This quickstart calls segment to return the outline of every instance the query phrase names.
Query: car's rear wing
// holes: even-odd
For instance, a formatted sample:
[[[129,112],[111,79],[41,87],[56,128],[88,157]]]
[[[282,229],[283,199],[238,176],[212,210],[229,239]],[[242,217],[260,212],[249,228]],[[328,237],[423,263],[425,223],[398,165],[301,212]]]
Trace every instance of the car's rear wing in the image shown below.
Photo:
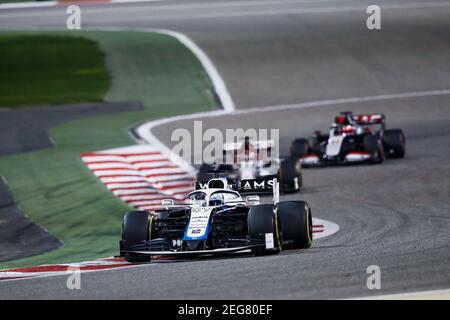
[[[372,114],[361,114],[355,115],[350,111],[344,111],[339,115],[335,117],[335,123],[338,124],[344,125],[349,124],[349,120],[351,120],[357,124],[360,125],[368,125],[381,124],[383,127],[385,123],[385,115],[380,113]]]
[[[245,179],[237,181],[233,181],[229,180],[225,184],[221,185],[212,185],[211,183],[218,179],[214,179],[207,181],[195,181],[195,190],[213,188],[217,188],[224,189],[228,188],[239,192],[243,194],[270,194],[273,192],[274,184],[273,179],[277,177],[276,175],[269,175],[255,179]]]
[[[248,136],[242,141],[230,143],[225,143],[223,146],[223,163],[232,163],[236,164],[243,161],[256,160],[263,160],[271,157],[272,151],[274,147],[274,140],[251,140]]]
[[[274,179],[277,178],[277,175],[265,175],[267,176],[260,177],[256,179],[244,179],[239,181],[236,185],[236,191],[243,194],[247,194],[251,193],[256,194],[269,194],[273,193],[274,185]]]
[[[362,125],[370,125],[379,124],[381,125],[383,130],[384,130],[385,124],[385,115],[383,114],[360,114],[358,115],[353,115],[353,119],[357,124]]]
[[[242,149],[246,146],[250,146],[255,149],[266,149],[271,148],[275,145],[274,144],[273,140],[253,140],[245,139],[247,140],[237,142],[229,143],[225,143],[223,146],[223,150],[226,151],[230,151]]]

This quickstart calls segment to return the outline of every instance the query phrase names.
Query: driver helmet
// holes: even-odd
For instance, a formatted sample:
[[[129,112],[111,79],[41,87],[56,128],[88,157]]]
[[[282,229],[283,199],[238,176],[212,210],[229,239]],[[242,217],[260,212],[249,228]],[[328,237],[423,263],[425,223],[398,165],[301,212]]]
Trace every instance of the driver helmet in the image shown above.
[[[217,193],[216,194],[212,194],[209,200],[209,205],[212,206],[216,206],[223,205],[224,203],[224,199],[223,194]]]

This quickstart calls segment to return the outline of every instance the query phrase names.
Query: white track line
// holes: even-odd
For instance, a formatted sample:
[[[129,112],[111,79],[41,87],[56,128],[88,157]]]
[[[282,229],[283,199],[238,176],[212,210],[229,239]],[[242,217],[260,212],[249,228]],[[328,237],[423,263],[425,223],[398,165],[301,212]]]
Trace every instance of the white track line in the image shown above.
[[[268,16],[287,15],[319,14],[354,12],[365,12],[367,5],[362,5],[360,6],[350,6],[315,8],[296,9],[290,8],[285,9],[253,10],[242,10],[239,12],[222,12],[218,11],[215,13],[201,13],[186,15],[178,15],[170,17],[158,16],[160,17],[150,17],[145,20],[148,21],[175,20],[207,19],[224,18],[262,17]],[[450,6],[450,3],[446,2],[431,2],[427,3],[416,3],[394,4],[381,5],[382,10],[397,10],[418,9],[422,9],[445,8]]]
[[[234,112],[234,114],[241,114],[261,112],[266,112],[281,111],[293,109],[297,109],[314,107],[335,105],[342,104],[351,104],[364,102],[389,100],[413,98],[420,97],[424,97],[446,95],[450,95],[450,89],[444,89],[442,90],[419,91],[411,92],[407,92],[394,94],[390,94],[370,96],[354,97],[337,99],[323,100],[313,101],[293,104],[289,104],[246,109],[241,109]]]
[[[404,293],[384,295],[370,296],[366,297],[352,298],[347,300],[431,300],[450,300],[450,289],[444,289],[440,290],[433,290],[423,291]]]
[[[276,5],[302,4],[315,3],[321,3],[338,2],[342,0],[290,0],[284,1],[276,0],[274,1],[244,1],[234,2],[236,1],[228,2],[206,3],[195,4],[197,3],[181,4],[159,5],[154,8],[156,10],[162,10],[166,9],[173,10],[182,10],[187,8],[192,9],[208,9],[215,8],[219,9],[225,7],[225,8],[234,7],[241,7],[255,5],[261,6]],[[39,2],[31,0],[27,2],[18,2],[4,3],[0,4],[0,9],[20,9],[35,8],[50,7],[60,5],[67,5],[72,4],[59,1],[45,1]],[[91,4],[106,5],[110,3],[115,4],[144,3],[170,2],[170,0],[112,0],[104,3],[92,1]],[[89,2],[84,3],[80,1],[80,4],[89,4]],[[72,3],[77,5],[77,0]],[[140,9],[132,9],[133,11]]]
[[[0,4],[0,9],[16,9],[35,8],[39,8],[50,7],[58,5],[58,1],[51,1],[33,2],[28,2],[8,3],[4,3]]]
[[[171,4],[169,5],[165,4],[154,7],[154,9],[162,10],[163,9],[168,9],[172,10],[175,9],[179,10],[192,9],[217,9],[234,7],[238,7],[240,8],[248,6],[256,6],[260,7],[265,6],[281,5],[302,4],[308,4],[327,3],[340,2],[343,0],[268,0],[264,1],[256,0],[241,0],[239,1],[213,1],[201,3],[189,3]],[[159,1],[157,0],[112,0],[111,3],[119,3],[124,2],[129,3],[136,2],[140,2]]]
[[[235,18],[237,19],[247,17],[262,17],[284,15],[304,15],[319,14],[342,13],[353,12],[362,13],[366,13],[367,5],[344,6],[335,6],[316,8],[302,8],[298,9],[292,8],[282,8],[278,9],[270,8],[265,8],[257,10],[244,10],[247,8],[243,8],[239,11],[227,12],[220,10],[216,10],[215,12],[197,13],[187,14],[189,13],[182,13],[170,16],[159,15],[144,17],[136,17],[135,21],[143,20],[148,21],[188,20],[201,19]],[[397,10],[420,9],[449,8],[450,4],[449,2],[436,1],[427,3],[419,2],[395,4],[382,4],[381,6],[382,10]],[[123,12],[137,12],[140,8],[124,8]],[[96,10],[92,10],[88,13],[97,13]]]
[[[183,34],[178,32],[167,30],[157,30],[154,32],[162,33],[170,36],[175,38],[192,52],[200,62],[203,67],[207,73],[212,82],[214,88],[217,94],[220,98],[221,103],[223,108],[225,112],[232,112],[236,109],[234,103],[222,78],[214,65],[204,51],[193,42],[190,38]]]
[[[36,8],[40,8],[51,7],[59,5],[81,4],[97,4],[120,3],[133,3],[156,2],[165,2],[170,0],[111,0],[105,3],[97,3],[93,0],[92,3],[88,1],[84,3],[81,1],[75,1],[72,3],[68,2],[54,1],[39,1],[18,2],[4,3],[0,4],[0,9],[19,9]]]

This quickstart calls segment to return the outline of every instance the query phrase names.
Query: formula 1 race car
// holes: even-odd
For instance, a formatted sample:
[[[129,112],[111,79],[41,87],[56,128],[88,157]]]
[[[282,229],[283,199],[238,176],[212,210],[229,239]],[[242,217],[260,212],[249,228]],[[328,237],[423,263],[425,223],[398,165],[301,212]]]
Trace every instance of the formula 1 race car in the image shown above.
[[[205,163],[200,166],[197,174],[196,185],[196,189],[204,188],[212,177],[211,173],[220,172],[223,177],[227,178],[228,184],[233,189],[241,193],[252,194],[269,194],[273,192],[272,180],[276,177],[280,184],[280,191],[284,193],[298,192],[303,185],[301,167],[296,159],[288,157],[284,159],[273,158],[271,153],[273,145],[272,140],[264,141],[252,141],[246,136],[243,142],[227,144],[223,145],[223,158],[220,163],[215,163],[211,164]]]
[[[310,206],[304,201],[287,201],[279,202],[278,183],[274,180],[274,197],[273,204],[261,204],[258,196],[248,196],[244,199],[237,191],[232,190],[228,187],[226,179],[220,178],[209,180],[207,189],[195,190],[188,195],[188,203],[175,205],[173,200],[163,200],[161,209],[156,210],[154,214],[144,211],[132,211],[125,214],[122,225],[122,237],[120,241],[120,256],[131,262],[145,262],[150,261],[151,256],[190,256],[213,255],[249,250],[255,255],[274,254],[286,249],[298,249],[309,248],[312,243],[312,218]]]
[[[331,127],[329,134],[323,134],[317,130],[314,136],[307,139],[301,138],[294,140],[291,146],[291,157],[298,159],[303,167],[308,167],[335,164],[340,164],[359,163],[363,162],[370,163],[382,163],[387,158],[403,158],[405,154],[405,135],[401,129],[385,129],[385,116],[382,114],[373,114],[355,115],[351,112],[342,112],[335,120]],[[379,127],[374,129],[375,126]]]

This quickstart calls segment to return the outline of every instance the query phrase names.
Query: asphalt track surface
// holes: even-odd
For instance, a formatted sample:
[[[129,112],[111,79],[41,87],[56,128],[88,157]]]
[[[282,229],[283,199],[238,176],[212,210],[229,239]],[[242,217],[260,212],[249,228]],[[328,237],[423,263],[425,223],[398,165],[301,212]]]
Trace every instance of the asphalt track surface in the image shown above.
[[[0,253],[0,262],[17,259],[28,256],[38,255],[58,248],[62,246],[63,242],[56,238],[27,218],[14,201],[6,183],[0,178],[0,243],[2,243],[2,249]]]
[[[48,134],[48,130],[52,127],[77,119],[113,113],[140,110],[142,105],[138,102],[124,102],[122,103],[75,104],[56,107],[37,107],[21,108],[6,110],[1,113],[0,122],[0,134],[2,138],[0,148],[0,155],[5,155],[25,152],[29,152],[45,148],[49,148],[55,146]]]
[[[445,288],[450,287],[450,166],[449,162],[450,128],[450,94],[446,91],[430,93],[430,91],[450,89],[450,1],[429,1],[380,1],[382,10],[382,31],[368,31],[365,26],[367,1],[288,1],[196,2],[171,2],[102,7],[85,7],[84,16],[86,27],[165,28],[187,33],[209,55],[223,77],[239,110],[248,109],[248,113],[203,119],[204,128],[279,128],[284,154],[289,141],[295,137],[310,134],[313,129],[326,130],[335,113],[344,110],[359,112],[382,112],[386,114],[389,128],[402,127],[407,135],[407,157],[401,160],[389,160],[381,165],[315,169],[304,171],[305,188],[303,193],[282,198],[307,199],[316,216],[338,223],[341,229],[336,235],[316,241],[310,250],[285,252],[277,256],[257,257],[246,256],[221,259],[155,263],[130,269],[82,274],[82,290],[66,290],[66,277],[53,277],[0,283],[0,298],[130,298],[197,299],[201,298],[252,299],[342,298]],[[40,10],[0,12],[0,28],[64,27],[63,8]],[[382,269],[382,290],[371,291],[366,288],[367,266],[376,264]],[[155,128],[154,133],[170,146],[170,132],[175,128],[192,126],[192,120]],[[291,104],[290,108],[268,109],[262,113],[248,108]],[[330,100],[302,109],[303,102]],[[401,97],[394,95],[406,92],[429,92]],[[366,97],[346,103],[340,100],[352,97]]]

